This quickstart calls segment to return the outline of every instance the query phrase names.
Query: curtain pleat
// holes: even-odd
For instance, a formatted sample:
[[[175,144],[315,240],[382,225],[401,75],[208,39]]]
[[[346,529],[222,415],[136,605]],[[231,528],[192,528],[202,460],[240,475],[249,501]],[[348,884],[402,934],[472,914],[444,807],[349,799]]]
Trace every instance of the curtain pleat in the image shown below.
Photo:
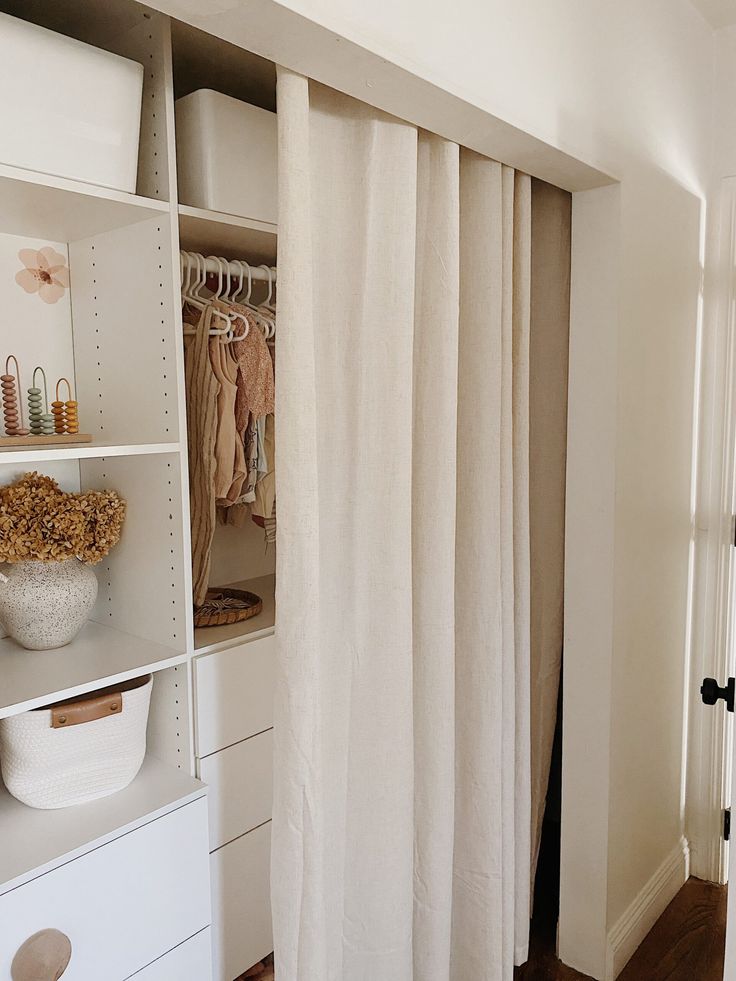
[[[455,818],[455,545],[459,290],[459,146],[424,132],[419,134],[418,156],[414,347],[414,404],[412,533],[413,557],[415,825],[414,911],[413,931],[414,981],[447,981],[451,956],[454,830]]]
[[[529,393],[531,253],[531,177],[518,173],[515,178],[513,233],[513,338],[512,353],[513,387],[513,416],[512,420],[514,497],[513,502],[515,680],[516,708],[516,759],[524,761],[524,765],[516,767],[514,836],[516,860],[515,877],[515,964],[523,964],[528,958],[529,921],[531,916],[531,885],[529,871],[529,857],[531,853],[531,814],[532,798],[530,774],[531,744],[531,680],[530,659],[531,573],[529,500],[530,496],[530,416]]]
[[[287,71],[278,70],[280,165],[278,413],[278,663],[272,877],[277,976],[283,981],[507,981],[527,945],[530,877],[528,400],[530,188],[525,176]]]

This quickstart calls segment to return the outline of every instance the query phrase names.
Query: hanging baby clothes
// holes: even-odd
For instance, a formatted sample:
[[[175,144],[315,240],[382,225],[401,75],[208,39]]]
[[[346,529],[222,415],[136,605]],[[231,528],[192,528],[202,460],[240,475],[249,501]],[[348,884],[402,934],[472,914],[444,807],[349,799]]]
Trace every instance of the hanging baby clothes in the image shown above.
[[[247,318],[250,328],[246,337],[232,343],[232,354],[238,365],[238,386],[235,409],[236,426],[241,433],[245,451],[247,476],[244,483],[241,501],[253,505],[256,499],[258,481],[266,475],[268,467],[267,450],[267,440],[264,421],[268,413],[273,413],[275,389],[273,365],[271,354],[256,313],[247,307],[234,303],[230,307],[236,312]],[[226,519],[228,523],[241,526],[248,520],[248,511],[243,508],[229,509]]]
[[[191,535],[193,598],[195,607],[204,603],[209,581],[211,561],[211,550],[216,518],[215,493],[215,443],[217,431],[217,403],[220,385],[213,371],[209,351],[209,331],[212,321],[212,308],[208,306],[203,311],[187,306],[183,314],[184,323],[196,327],[194,334],[186,334],[184,339],[185,379],[188,396],[187,425],[191,511]]]
[[[243,444],[236,427],[235,414],[235,404],[237,392],[237,377],[238,367],[230,353],[230,345],[221,342],[218,337],[210,338],[210,357],[213,371],[220,384],[220,390],[217,400],[217,433],[215,447],[215,496],[218,504],[229,506],[238,500],[246,476],[245,455]]]
[[[240,424],[244,424],[244,415],[250,412],[256,419],[274,410],[275,387],[273,365],[269,348],[255,313],[247,307],[233,303],[230,307],[247,318],[250,328],[246,337],[233,342],[232,347],[233,358],[237,361],[239,370],[238,391],[236,402],[236,415]]]
[[[265,443],[265,451],[269,470],[262,475],[255,486],[255,500],[251,507],[251,511],[254,521],[266,530],[266,542],[272,542],[275,538],[275,429],[273,413],[269,413],[264,419]]]

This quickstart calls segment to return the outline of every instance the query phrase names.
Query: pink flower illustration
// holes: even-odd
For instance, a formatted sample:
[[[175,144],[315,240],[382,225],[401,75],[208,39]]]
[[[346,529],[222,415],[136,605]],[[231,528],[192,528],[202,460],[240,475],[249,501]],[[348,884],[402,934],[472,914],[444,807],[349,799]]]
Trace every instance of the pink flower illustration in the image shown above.
[[[69,273],[65,257],[57,252],[50,246],[45,246],[41,250],[29,249],[21,249],[17,255],[25,267],[15,275],[15,280],[27,294],[38,293],[41,299],[48,304],[56,303],[63,297],[70,284]]]

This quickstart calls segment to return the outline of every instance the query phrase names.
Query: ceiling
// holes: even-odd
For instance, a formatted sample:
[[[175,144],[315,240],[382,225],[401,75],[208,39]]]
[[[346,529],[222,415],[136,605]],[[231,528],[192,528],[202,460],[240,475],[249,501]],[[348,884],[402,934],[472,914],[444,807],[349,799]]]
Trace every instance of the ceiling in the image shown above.
[[[736,0],[692,0],[693,5],[697,8],[711,25],[715,28],[725,27],[736,23]]]

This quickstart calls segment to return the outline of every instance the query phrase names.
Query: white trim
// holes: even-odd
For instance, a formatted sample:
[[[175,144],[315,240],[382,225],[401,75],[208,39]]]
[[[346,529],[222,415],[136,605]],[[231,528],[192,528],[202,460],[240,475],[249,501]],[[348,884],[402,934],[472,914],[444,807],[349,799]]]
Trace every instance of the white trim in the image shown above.
[[[409,61],[399,64],[395,47],[388,56],[365,48],[360,39],[352,37],[352,26],[346,18],[337,30],[322,25],[291,9],[280,0],[250,0],[239,3],[232,0],[215,0],[204,4],[197,0],[145,0],[147,5],[286,68],[299,73],[436,134],[569,191],[588,190],[616,182],[618,176],[597,160],[588,161],[526,132],[519,127],[470,102],[460,90],[452,91],[446,73],[427,72],[424,76],[417,74],[417,66]]]
[[[605,981],[614,981],[618,976],[669,904],[675,897],[689,877],[689,848],[687,840],[683,837],[622,915],[609,933]]]
[[[611,686],[614,618],[615,518],[620,246],[620,188],[615,186],[573,194],[565,555],[565,603],[563,688],[561,867],[560,873],[559,956],[563,963],[585,975],[602,979],[607,953],[611,739]],[[591,698],[591,691],[602,693],[600,698]]]
[[[722,883],[727,879],[728,848],[721,835],[723,809],[731,803],[731,719],[725,711],[704,709],[698,692],[702,678],[711,675],[722,682],[733,673],[733,626],[731,610],[732,552],[731,540],[734,487],[734,443],[736,439],[736,407],[734,397],[734,372],[736,361],[736,281],[736,177],[722,179],[713,194],[715,219],[709,236],[704,329],[703,393],[697,495],[693,518],[694,563],[693,574],[693,613],[689,683],[689,706],[688,767],[686,793],[686,830],[692,853],[692,873],[699,878]]]

